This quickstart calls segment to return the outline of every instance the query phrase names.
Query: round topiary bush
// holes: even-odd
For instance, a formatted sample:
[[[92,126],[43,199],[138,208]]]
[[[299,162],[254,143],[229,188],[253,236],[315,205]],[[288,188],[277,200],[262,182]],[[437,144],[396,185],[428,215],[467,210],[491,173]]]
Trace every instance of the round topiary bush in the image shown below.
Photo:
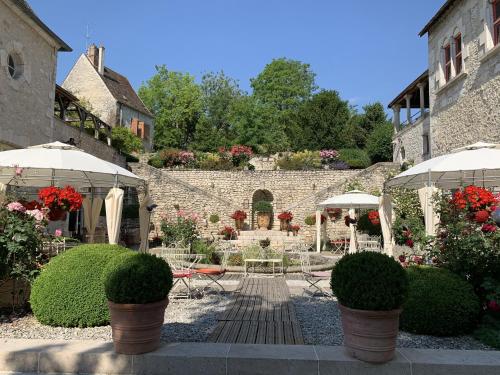
[[[480,302],[478,297],[474,292],[472,285],[446,269],[427,267],[412,267],[407,270],[409,277],[409,290],[408,297],[403,307],[400,324],[402,330],[414,333],[441,336],[451,336],[463,334],[472,331],[478,322],[480,311]]]
[[[54,326],[73,327],[89,327],[109,324],[110,318],[104,288],[104,269],[108,262],[119,255],[132,251],[116,245],[96,244],[90,244],[75,247],[52,259],[42,270],[40,274],[33,283],[30,300],[31,307],[37,320],[43,324]]]
[[[406,297],[408,288],[408,278],[406,273],[399,263],[392,258],[383,254],[372,252],[362,252],[344,256],[335,266],[332,271],[331,286],[334,293],[342,305],[349,308],[362,310],[385,311],[393,310],[401,307]]]
[[[173,279],[172,273],[170,267],[164,260],[153,255],[142,253],[126,253],[110,261],[106,267],[105,272],[106,276],[105,285],[105,290],[107,299],[115,303],[122,304],[143,304],[156,302],[164,300],[172,287]]]

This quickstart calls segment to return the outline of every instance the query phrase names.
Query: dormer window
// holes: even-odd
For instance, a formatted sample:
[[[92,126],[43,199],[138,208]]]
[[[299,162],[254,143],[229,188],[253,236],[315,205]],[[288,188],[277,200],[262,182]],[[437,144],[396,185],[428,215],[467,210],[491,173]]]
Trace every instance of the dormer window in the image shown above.
[[[455,56],[454,60],[455,64],[455,75],[457,75],[461,73],[462,69],[462,39],[461,34],[458,34],[455,38],[454,36]]]
[[[451,78],[452,71],[451,56],[451,48],[450,44],[447,44],[447,45],[443,47],[444,51],[444,67],[445,81],[448,82]]]
[[[493,36],[494,44],[495,46],[499,44],[500,44],[500,0],[497,0],[493,2]]]

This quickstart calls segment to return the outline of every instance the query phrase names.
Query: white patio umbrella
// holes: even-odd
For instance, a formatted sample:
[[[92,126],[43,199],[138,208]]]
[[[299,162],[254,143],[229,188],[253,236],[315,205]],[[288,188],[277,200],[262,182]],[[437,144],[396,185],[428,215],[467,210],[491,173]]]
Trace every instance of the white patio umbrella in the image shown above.
[[[448,190],[470,185],[477,185],[487,187],[495,187],[500,186],[500,145],[481,142],[452,151],[450,154],[439,156],[423,162],[398,175],[385,183],[385,188],[396,187],[419,189],[419,196],[423,210],[427,235],[434,235],[439,218],[432,204],[432,195],[439,189]]]
[[[349,209],[349,215],[354,217],[355,209],[366,208],[379,208],[379,197],[358,190],[354,190],[344,194],[330,198],[318,204],[318,207],[325,209],[328,208],[338,208]],[[350,242],[349,253],[354,253],[356,250],[355,227],[350,223]],[[317,233],[320,231],[320,224],[316,219]],[[320,252],[320,244],[318,248]]]
[[[117,192],[119,186],[127,186],[136,187],[145,183],[142,179],[131,172],[117,165],[98,158],[79,149],[74,146],[59,142],[55,142],[26,148],[0,152],[0,184],[20,186],[43,187],[51,185],[60,187],[70,185],[76,188],[112,188],[106,199],[107,215],[113,220],[107,220],[110,243],[116,243],[118,238],[120,221],[123,203],[123,191]],[[88,211],[93,211],[93,204],[86,203]]]
[[[405,171],[386,182],[385,187],[402,187],[418,189],[428,186],[432,186],[442,189],[454,189],[463,186],[474,185],[478,185],[486,187],[493,187],[500,186],[500,145],[479,142],[475,144],[455,150],[451,153],[433,158],[423,162]]]

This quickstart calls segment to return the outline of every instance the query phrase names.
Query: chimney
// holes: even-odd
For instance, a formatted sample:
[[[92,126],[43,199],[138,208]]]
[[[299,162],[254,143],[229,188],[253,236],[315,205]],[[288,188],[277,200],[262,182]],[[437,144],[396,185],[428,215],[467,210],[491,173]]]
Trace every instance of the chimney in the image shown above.
[[[104,60],[105,50],[104,46],[101,45],[98,50],[98,72],[100,75],[104,75]]]
[[[96,68],[98,67],[99,57],[99,51],[95,44],[92,44],[88,47],[87,56],[91,62]]]

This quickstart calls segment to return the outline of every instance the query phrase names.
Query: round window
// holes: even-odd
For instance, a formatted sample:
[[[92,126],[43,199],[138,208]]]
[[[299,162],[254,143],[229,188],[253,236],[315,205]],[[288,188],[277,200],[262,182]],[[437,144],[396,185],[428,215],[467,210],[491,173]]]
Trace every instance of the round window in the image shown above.
[[[10,75],[13,79],[18,79],[22,76],[23,72],[23,66],[21,57],[17,54],[9,54],[7,64],[8,62],[8,71]]]

